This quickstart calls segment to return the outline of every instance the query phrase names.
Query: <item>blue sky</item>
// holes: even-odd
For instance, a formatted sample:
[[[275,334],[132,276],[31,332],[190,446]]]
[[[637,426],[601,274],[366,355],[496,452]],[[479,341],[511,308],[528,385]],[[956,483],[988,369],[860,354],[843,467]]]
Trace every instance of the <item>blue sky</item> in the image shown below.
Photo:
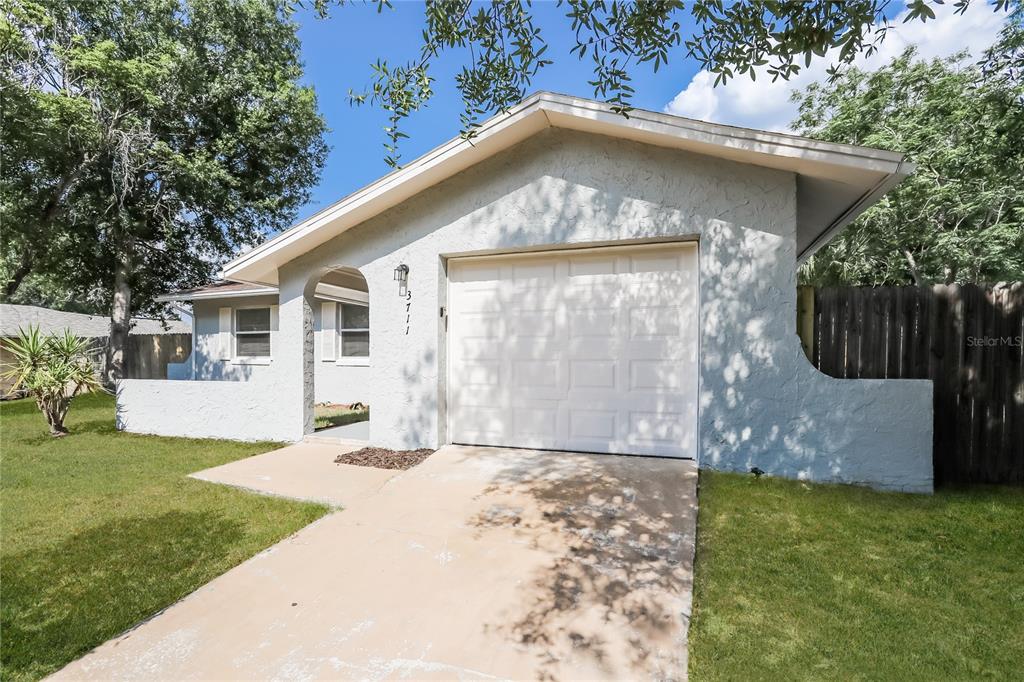
[[[329,19],[320,19],[310,10],[297,13],[306,72],[305,82],[314,86],[330,131],[326,137],[331,149],[325,169],[309,203],[299,211],[298,219],[304,218],[388,172],[383,159],[385,112],[368,105],[350,107],[347,98],[348,89],[364,90],[370,82],[370,64],[379,57],[395,65],[417,57],[423,23],[422,4],[398,1],[378,15],[375,4],[355,3],[333,8]],[[673,60],[656,74],[646,64],[633,69],[634,106],[724,123],[785,131],[795,109],[788,101],[789,92],[823,77],[827,62],[819,61],[792,82],[772,84],[768,78],[732,80],[726,87],[711,88],[711,78],[679,49]],[[917,44],[925,56],[944,56],[966,48],[976,54],[993,41],[1003,20],[982,2],[975,2],[964,17],[954,16],[952,2],[936,8],[938,16],[934,22],[902,24],[898,15],[904,7],[894,4],[894,27],[879,54],[858,64],[865,68],[878,68],[910,44]],[[403,125],[410,138],[402,142],[402,160],[408,161],[458,134],[461,100],[452,80],[465,55],[454,51],[434,64],[435,95],[428,108],[412,115]],[[541,70],[531,88],[592,97],[590,64],[569,54],[572,39],[569,20],[554,2],[541,0],[533,5],[536,24],[549,44],[548,55],[555,63]]]
[[[383,161],[384,126],[386,122],[384,112],[369,105],[351,107],[347,100],[348,88],[363,89],[370,83],[370,64],[378,57],[398,65],[418,56],[417,49],[423,24],[423,8],[416,2],[396,2],[394,8],[378,14],[374,6],[358,4],[333,9],[330,19],[320,20],[311,11],[298,14],[307,82],[316,88],[321,109],[331,130],[327,139],[332,148],[319,186],[314,190],[312,202],[300,211],[300,218],[310,214],[383,175],[389,170]],[[435,65],[435,96],[428,108],[411,116],[404,126],[411,139],[402,141],[402,159],[406,162],[458,134],[461,102],[452,77],[461,63],[462,54],[452,54]],[[589,64],[568,53],[571,43],[570,22],[552,1],[534,4],[535,19],[550,45],[549,52],[556,62],[540,71],[532,90],[549,90],[590,97],[594,94],[586,82],[591,76]],[[680,59],[655,73],[643,66],[635,72],[636,106],[660,111],[698,71],[695,64]]]

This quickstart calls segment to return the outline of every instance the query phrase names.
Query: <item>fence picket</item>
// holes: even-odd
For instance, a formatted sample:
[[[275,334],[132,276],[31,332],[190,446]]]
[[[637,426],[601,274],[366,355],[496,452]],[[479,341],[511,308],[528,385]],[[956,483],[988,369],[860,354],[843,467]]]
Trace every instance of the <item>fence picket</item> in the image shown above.
[[[853,287],[816,289],[814,293],[813,322],[803,332],[812,362],[822,372],[840,378],[928,378],[934,381],[934,449],[935,474],[937,483],[964,483],[979,482],[1024,483],[1024,350],[1020,342],[1024,334],[1024,282],[997,286],[955,285],[927,287]]]

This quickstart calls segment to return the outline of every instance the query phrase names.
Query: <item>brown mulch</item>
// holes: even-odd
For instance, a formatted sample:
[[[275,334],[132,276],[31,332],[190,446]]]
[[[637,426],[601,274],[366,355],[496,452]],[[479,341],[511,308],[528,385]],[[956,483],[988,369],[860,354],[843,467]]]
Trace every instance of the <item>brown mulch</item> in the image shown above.
[[[335,459],[335,463],[389,469],[405,470],[413,467],[425,460],[429,455],[433,454],[434,449],[423,449],[399,451],[376,447],[366,447],[359,450],[342,454]]]

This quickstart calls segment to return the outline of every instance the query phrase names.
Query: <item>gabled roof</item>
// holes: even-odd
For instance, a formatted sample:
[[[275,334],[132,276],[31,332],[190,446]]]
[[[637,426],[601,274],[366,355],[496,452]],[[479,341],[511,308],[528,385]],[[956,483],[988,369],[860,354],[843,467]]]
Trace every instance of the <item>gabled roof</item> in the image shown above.
[[[43,334],[61,333],[68,328],[77,336],[87,338],[108,337],[110,328],[110,317],[54,310],[38,306],[11,304],[0,304],[0,337],[17,337],[20,329],[27,329],[31,326],[37,326]],[[160,334],[191,333],[191,324],[178,320],[162,320],[145,318],[132,318],[130,334]]]
[[[744,163],[797,173],[797,249],[800,260],[807,257],[914,169],[902,154],[864,147],[824,142],[799,136],[710,123],[657,112],[632,110],[627,118],[610,111],[607,103],[540,91],[506,112],[483,122],[471,142],[460,137],[451,140],[306,219],[286,231],[224,265],[222,274],[226,279],[263,284],[276,284],[278,267],[364,221],[467,168],[549,127],[587,132],[703,154]]]

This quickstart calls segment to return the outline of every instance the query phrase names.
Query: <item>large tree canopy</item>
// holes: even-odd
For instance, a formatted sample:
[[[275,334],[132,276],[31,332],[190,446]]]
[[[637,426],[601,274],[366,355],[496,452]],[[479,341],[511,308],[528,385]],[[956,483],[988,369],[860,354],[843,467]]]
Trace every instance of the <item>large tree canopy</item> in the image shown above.
[[[929,62],[915,61],[911,50],[888,66],[870,74],[852,69],[830,84],[815,84],[799,96],[800,114],[795,126],[814,138],[907,152],[918,169],[805,264],[800,274],[803,282],[817,285],[862,284],[880,285],[983,282],[1024,279],[1024,76],[1017,61],[1003,58],[1020,42],[1021,26],[1018,16],[983,62],[984,69],[963,57]]]
[[[871,54],[886,36],[893,0],[747,0],[738,3],[715,0],[557,0],[566,13],[568,30],[573,34],[572,56],[592,63],[594,95],[607,101],[613,110],[628,115],[633,93],[631,73],[642,67],[658,68],[672,59],[688,56],[716,75],[716,85],[736,76],[788,78],[818,57],[832,60],[831,74],[861,54]],[[506,110],[523,99],[536,73],[554,58],[539,27],[534,24],[530,0],[495,0],[486,3],[469,0],[426,0],[424,28],[417,56],[398,65],[380,59],[373,64],[371,85],[364,91],[349,91],[352,103],[373,103],[388,113],[385,161],[398,166],[402,121],[433,97],[433,65],[444,52],[461,50],[467,60],[455,80],[464,102],[463,135],[471,136],[482,115]],[[905,21],[934,19],[934,7],[945,0],[909,0]],[[347,0],[310,0],[323,13]],[[1018,0],[994,0],[993,11],[1004,11],[1019,4]],[[973,0],[949,0],[959,13],[965,11]],[[390,0],[376,0],[380,11],[391,5]]]
[[[112,315],[112,346],[125,332],[129,314],[150,305],[155,292],[208,280],[221,260],[289,223],[317,179],[325,157],[324,128],[312,89],[301,85],[300,47],[287,4],[277,0],[18,0],[0,22],[4,52],[3,182],[0,197],[4,235],[3,255],[8,296],[30,275],[104,302]]]

